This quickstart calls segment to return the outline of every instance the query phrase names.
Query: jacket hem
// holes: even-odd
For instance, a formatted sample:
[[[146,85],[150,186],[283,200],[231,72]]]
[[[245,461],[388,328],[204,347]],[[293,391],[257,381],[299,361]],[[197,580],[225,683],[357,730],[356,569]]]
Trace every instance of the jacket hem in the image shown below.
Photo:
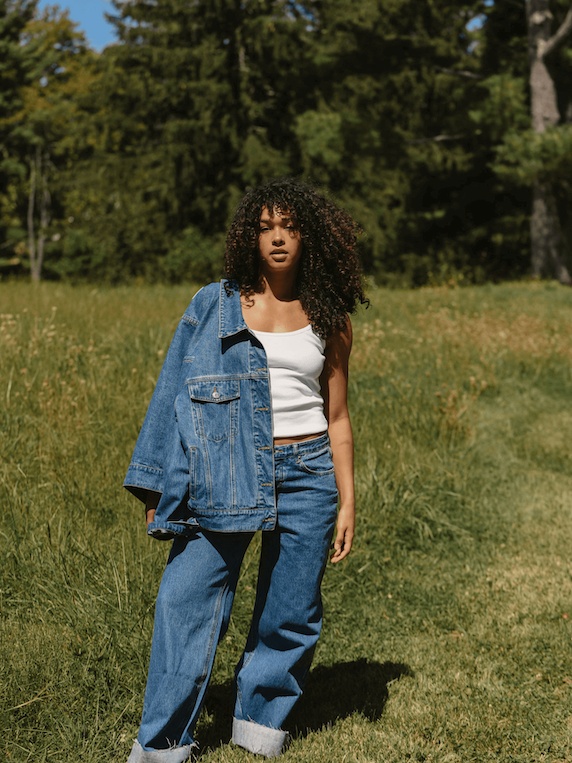
[[[254,511],[245,511],[244,513],[232,514],[232,526],[229,526],[229,514],[223,512],[219,515],[202,515],[194,514],[188,521],[174,522],[159,519],[152,522],[148,525],[147,534],[159,540],[170,540],[176,537],[191,537],[201,530],[226,533],[266,531],[275,529],[276,519],[273,513],[269,515]]]
[[[201,513],[197,511],[192,511],[192,517],[202,529],[218,532],[255,532],[259,530],[269,530],[274,529],[276,522],[275,512],[271,510],[249,509],[250,510],[223,511],[208,513]]]

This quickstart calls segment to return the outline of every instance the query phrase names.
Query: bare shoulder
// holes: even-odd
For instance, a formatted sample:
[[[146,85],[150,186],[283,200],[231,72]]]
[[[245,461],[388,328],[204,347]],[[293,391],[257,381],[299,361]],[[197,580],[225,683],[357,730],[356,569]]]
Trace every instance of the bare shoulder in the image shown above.
[[[328,338],[326,345],[326,354],[341,355],[347,354],[348,356],[351,349],[353,338],[353,331],[351,321],[349,315],[346,315],[346,322],[344,328],[335,330]]]

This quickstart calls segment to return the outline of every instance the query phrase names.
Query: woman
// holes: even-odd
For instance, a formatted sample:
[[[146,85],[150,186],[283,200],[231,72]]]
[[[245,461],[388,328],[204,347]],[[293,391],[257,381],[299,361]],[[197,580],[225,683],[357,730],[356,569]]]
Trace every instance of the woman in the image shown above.
[[[239,206],[226,241],[226,281],[201,288],[187,308],[171,344],[134,451],[125,486],[146,503],[148,533],[159,538],[175,538],[158,594],[151,657],[141,726],[128,763],[182,763],[197,749],[193,734],[212,668],[216,646],[226,631],[242,559],[253,534],[262,529],[261,560],[254,613],[246,648],[237,668],[232,742],[268,757],[279,756],[288,735],[281,727],[302,691],[322,625],[320,586],[337,516],[337,526],[331,561],[337,564],[350,553],[354,531],[353,440],[346,399],[348,366],[352,335],[348,313],[365,301],[355,246],[357,227],[349,216],[311,188],[293,179],[272,181],[249,192]]]

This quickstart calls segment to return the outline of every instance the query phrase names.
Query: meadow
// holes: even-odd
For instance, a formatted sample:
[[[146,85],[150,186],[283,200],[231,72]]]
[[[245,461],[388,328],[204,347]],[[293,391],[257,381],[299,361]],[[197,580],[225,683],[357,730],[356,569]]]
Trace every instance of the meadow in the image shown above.
[[[356,444],[358,527],[354,551],[345,563],[327,568],[324,584],[325,624],[306,691],[288,724],[294,738],[283,763],[505,762],[572,761],[572,290],[539,282],[465,288],[428,288],[415,291],[370,290],[371,307],[356,315],[349,393]],[[152,629],[154,599],[169,545],[146,537],[141,505],[120,486],[171,335],[194,290],[190,286],[98,288],[0,281],[0,760],[21,763],[125,763],[140,717]],[[246,763],[256,758],[229,743],[233,670],[244,644],[253,602],[259,537],[254,538],[243,569],[230,628],[220,645],[211,686],[197,732],[204,763]]]

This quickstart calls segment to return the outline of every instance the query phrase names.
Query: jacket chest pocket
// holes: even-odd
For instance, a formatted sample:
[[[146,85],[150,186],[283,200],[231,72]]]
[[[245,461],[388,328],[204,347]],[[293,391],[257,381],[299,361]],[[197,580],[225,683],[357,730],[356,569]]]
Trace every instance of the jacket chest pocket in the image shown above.
[[[215,441],[221,441],[237,434],[238,426],[240,390],[238,381],[224,381],[215,381],[193,382],[188,385],[191,402],[192,413],[196,434],[200,437]]]

